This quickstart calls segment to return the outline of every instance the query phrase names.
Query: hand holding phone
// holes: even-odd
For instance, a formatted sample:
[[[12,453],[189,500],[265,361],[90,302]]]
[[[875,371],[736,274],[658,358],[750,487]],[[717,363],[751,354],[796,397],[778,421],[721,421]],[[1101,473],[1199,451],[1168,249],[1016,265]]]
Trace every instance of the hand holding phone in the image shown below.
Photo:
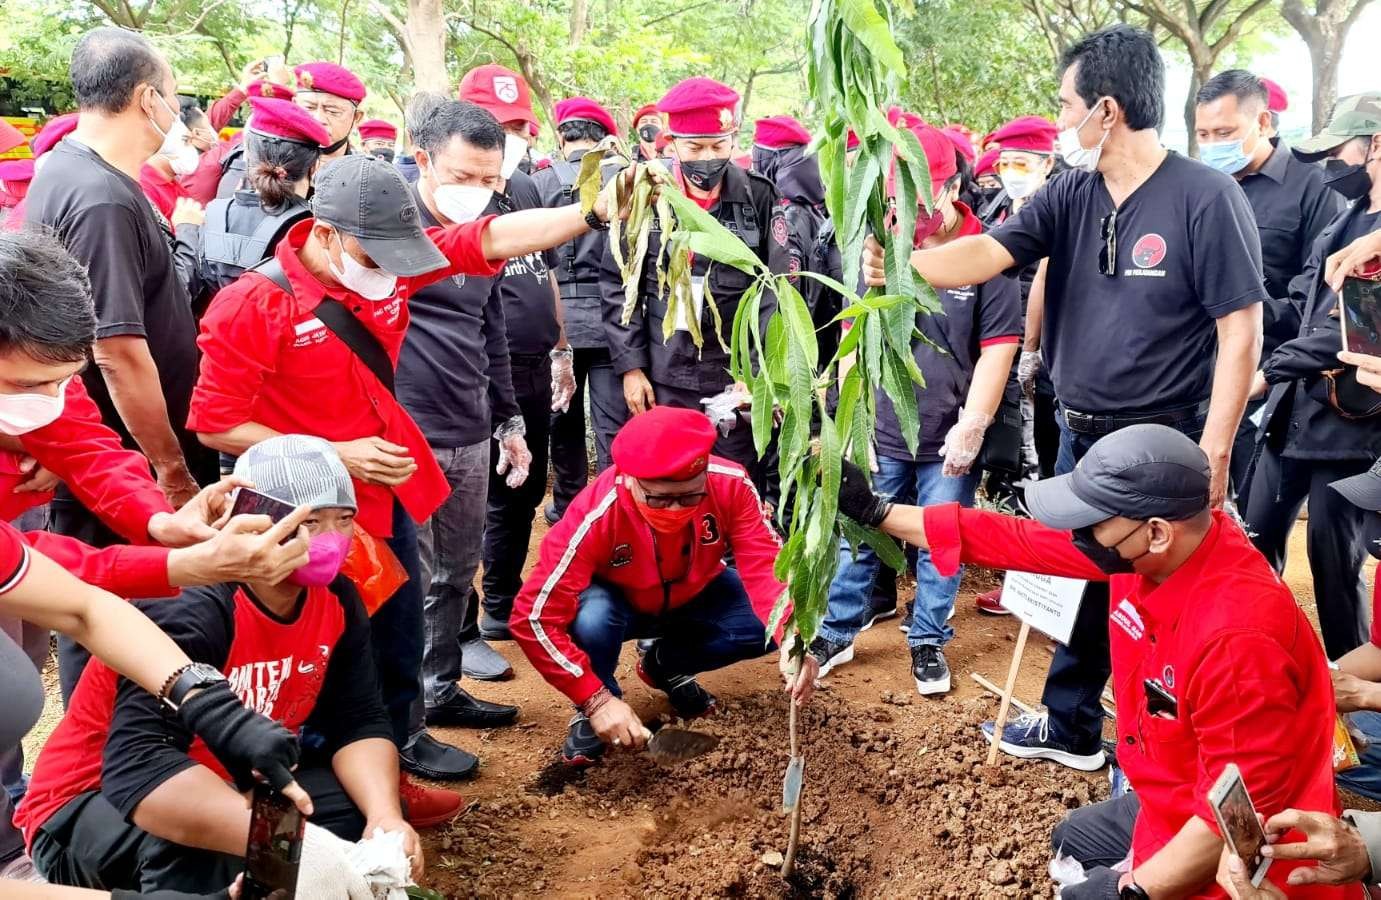
[[[305,818],[292,802],[266,785],[260,784],[254,788],[249,840],[246,858],[246,869],[241,892],[242,900],[293,900],[296,891],[306,822]]]
[[[1338,307],[1342,340],[1343,351],[1381,357],[1381,282],[1349,276],[1344,281]]]
[[[1241,776],[1241,772],[1235,764],[1228,764],[1223,773],[1210,791],[1208,799],[1221,833],[1230,850],[1241,859],[1250,874],[1252,887],[1259,887],[1272,860],[1261,852],[1268,842]]]

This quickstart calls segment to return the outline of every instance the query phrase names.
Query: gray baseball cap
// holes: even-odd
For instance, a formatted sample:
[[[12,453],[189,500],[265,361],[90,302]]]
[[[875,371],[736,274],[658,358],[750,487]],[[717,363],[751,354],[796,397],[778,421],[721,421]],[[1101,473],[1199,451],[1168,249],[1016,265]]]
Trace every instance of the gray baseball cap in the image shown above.
[[[1368,511],[1381,511],[1381,459],[1378,459],[1367,472],[1332,482],[1329,486],[1355,506]]]
[[[352,154],[327,164],[315,177],[312,210],[316,219],[334,226],[356,238],[375,263],[385,270],[401,277],[413,277],[447,267],[449,262],[424,231],[410,188],[400,171],[389,162],[367,154]]]
[[[1172,428],[1154,423],[1126,427],[1098,440],[1069,475],[1027,483],[1024,502],[1034,518],[1048,526],[1060,529],[1082,529],[1117,516],[1143,521],[1158,517],[1172,522],[1191,518],[1209,508],[1211,475],[1207,457],[1194,441]]]
[[[1304,161],[1311,162],[1323,158],[1351,139],[1381,133],[1381,93],[1372,92],[1343,97],[1337,101],[1333,115],[1328,124],[1320,133],[1298,143],[1293,149],[1295,154]]]
[[[335,508],[357,509],[352,479],[334,447],[323,439],[313,436],[289,434],[272,437],[250,447],[235,463],[234,474],[251,482],[258,492],[296,507],[306,504],[316,509]]]

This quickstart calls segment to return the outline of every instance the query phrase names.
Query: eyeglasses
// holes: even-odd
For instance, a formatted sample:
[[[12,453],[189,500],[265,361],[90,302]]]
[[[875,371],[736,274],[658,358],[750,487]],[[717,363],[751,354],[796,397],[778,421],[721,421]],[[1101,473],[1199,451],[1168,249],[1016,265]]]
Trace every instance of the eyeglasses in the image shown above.
[[[1099,256],[1099,273],[1105,276],[1117,276],[1117,252],[1116,225],[1117,211],[1115,210],[1101,219],[1101,237],[1103,244]]]
[[[698,506],[707,496],[707,492],[698,492],[679,494],[654,494],[644,492],[644,501],[649,508],[656,509],[665,509],[673,507],[690,508]]]
[[[1034,173],[1044,170],[1044,161],[1037,162],[1027,158],[1017,158],[999,160],[995,167],[999,173],[1009,173],[1021,175]]]

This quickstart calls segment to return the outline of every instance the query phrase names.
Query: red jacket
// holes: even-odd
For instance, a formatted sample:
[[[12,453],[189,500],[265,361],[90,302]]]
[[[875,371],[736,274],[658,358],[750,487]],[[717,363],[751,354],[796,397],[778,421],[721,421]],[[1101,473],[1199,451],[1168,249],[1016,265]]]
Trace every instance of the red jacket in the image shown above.
[[[97,515],[111,529],[134,544],[149,544],[148,521],[156,513],[174,511],[150,473],[148,461],[140,454],[124,447],[118,435],[102,422],[99,411],[89,397],[80,378],[73,378],[67,386],[64,411],[56,421],[18,438],[25,452],[64,482],[81,503]],[[14,488],[29,476],[20,472],[21,453],[0,450],[0,520],[9,521],[52,498],[52,493],[14,493]]]
[[[55,562],[77,578],[96,587],[127,597],[148,598],[172,596],[178,591],[168,583],[167,570],[168,549],[160,547],[135,547],[119,545],[101,549],[92,548],[75,539],[46,532],[21,532],[4,522],[0,522],[0,595],[20,585],[29,572],[30,548]]]
[[[542,540],[538,562],[516,598],[510,624],[515,640],[544,678],[578,705],[598,691],[603,683],[590,668],[588,656],[573,642],[568,630],[577,613],[580,593],[594,580],[618,588],[627,602],[638,612],[655,615],[689,603],[725,569],[724,554],[730,549],[756,615],[765,623],[785,588],[772,571],[782,546],[745,470],[733,462],[712,455],[708,469],[707,496],[680,542],[693,538],[686,571],[674,580],[665,580],[657,560],[679,559],[675,538],[657,537],[640,514],[616,467],[608,468],[573,500],[564,517]]]

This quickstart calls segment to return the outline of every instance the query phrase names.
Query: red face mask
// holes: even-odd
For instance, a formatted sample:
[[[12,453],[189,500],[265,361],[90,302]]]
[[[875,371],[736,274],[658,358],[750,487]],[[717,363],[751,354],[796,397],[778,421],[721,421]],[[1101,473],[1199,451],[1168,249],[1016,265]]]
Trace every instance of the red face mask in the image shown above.
[[[697,513],[697,507],[686,508],[675,506],[663,509],[654,509],[641,502],[636,504],[640,514],[656,532],[673,533],[682,529],[694,519]]]
[[[937,206],[928,216],[922,207],[918,207],[916,224],[914,236],[914,246],[919,247],[923,241],[941,229],[944,224],[944,216],[942,210]]]

